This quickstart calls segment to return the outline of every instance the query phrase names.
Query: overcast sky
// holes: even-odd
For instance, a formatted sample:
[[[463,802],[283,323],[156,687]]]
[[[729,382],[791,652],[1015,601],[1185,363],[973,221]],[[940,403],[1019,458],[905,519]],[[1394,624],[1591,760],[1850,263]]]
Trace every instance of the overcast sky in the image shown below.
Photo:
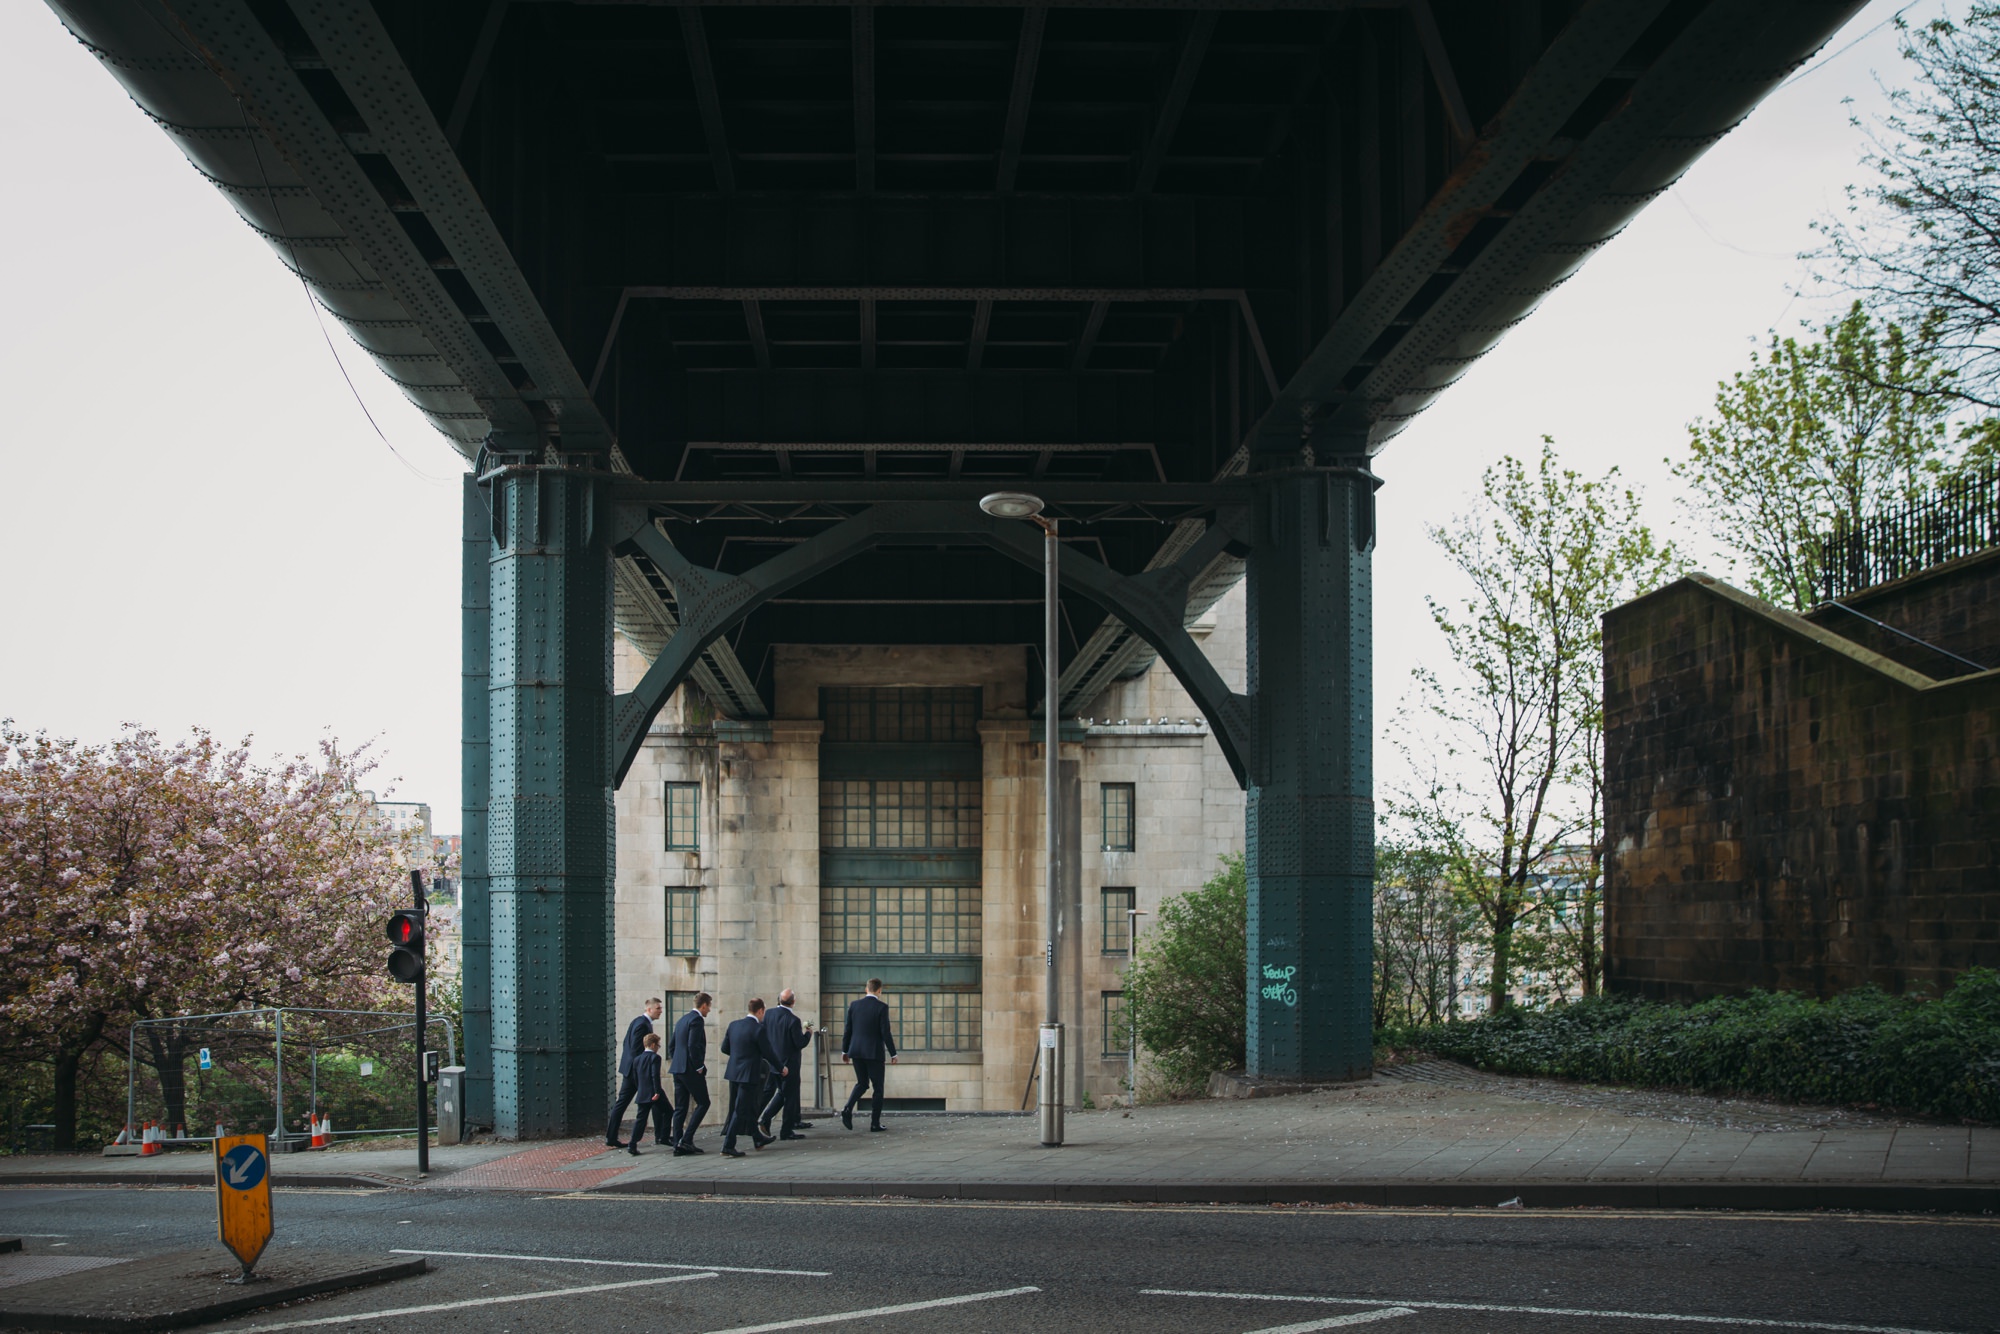
[[[0,545],[0,715],[30,729],[105,740],[129,719],[177,736],[198,725],[231,740],[252,734],[259,753],[310,751],[323,736],[373,744],[383,761],[376,787],[432,804],[440,832],[458,830],[458,457],[329,321],[338,362],[300,284],[40,3],[0,3],[0,172],[11,205],[0,218],[0,387],[8,482]],[[1596,474],[1616,464],[1647,490],[1656,517],[1681,529],[1664,460],[1765,330],[1828,314],[1826,298],[1797,296],[1812,218],[1838,206],[1860,150],[1847,116],[1880,108],[1873,74],[1901,78],[1888,19],[1897,5],[1877,1],[1828,46],[1824,59],[1769,99],[1390,447],[1378,462],[1382,537],[1376,560],[1377,720],[1389,723],[1414,665],[1443,655],[1422,596],[1454,587],[1424,531],[1472,503],[1480,471],[1510,452],[1528,456],[1549,433],[1573,465]],[[396,452],[371,431],[340,372],[342,363]]]

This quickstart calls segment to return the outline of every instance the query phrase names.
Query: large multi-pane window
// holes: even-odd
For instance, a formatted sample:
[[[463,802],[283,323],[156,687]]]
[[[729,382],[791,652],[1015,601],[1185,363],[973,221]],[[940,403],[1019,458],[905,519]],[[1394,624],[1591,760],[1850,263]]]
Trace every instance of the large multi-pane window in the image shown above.
[[[662,1021],[655,1025],[655,1030],[662,1036],[663,1050],[667,1045],[674,1026],[682,1016],[694,1008],[694,997],[697,993],[690,991],[668,991],[663,994],[664,1013]]]
[[[822,848],[939,849],[969,849],[981,846],[981,783],[972,779],[830,779],[821,782],[821,844]]]
[[[666,891],[666,954],[672,956],[691,956],[699,954],[698,924],[699,920],[699,890],[695,888],[669,887]]]
[[[1121,991],[1101,992],[1102,1042],[1102,1055],[1107,1057],[1128,1055],[1131,1045],[1130,1015],[1127,1010],[1125,993]]]
[[[1135,848],[1135,786],[1130,783],[1105,783],[1101,787],[1102,827],[1102,848],[1107,851],[1129,851]]]
[[[1131,952],[1131,910],[1135,905],[1135,890],[1131,888],[1107,888],[1100,889],[1101,953],[1108,955],[1125,955]]]
[[[981,892],[977,886],[914,887],[908,886],[874,887],[831,886],[822,889],[821,944],[823,954],[862,955],[897,954],[977,956],[982,949]]]
[[[979,1051],[981,1047],[981,993],[977,990],[900,990],[892,986],[886,989],[882,997],[890,1008],[891,1033],[900,1051]],[[864,992],[856,990],[827,992],[822,996],[824,1023],[837,1032],[844,1023],[847,1006]]]
[[[823,743],[976,743],[981,691],[976,687],[914,688],[884,687],[826,687],[822,689],[822,712],[825,725]]]
[[[666,846],[668,850],[698,850],[698,820],[700,784],[693,782],[668,782],[665,786]]]

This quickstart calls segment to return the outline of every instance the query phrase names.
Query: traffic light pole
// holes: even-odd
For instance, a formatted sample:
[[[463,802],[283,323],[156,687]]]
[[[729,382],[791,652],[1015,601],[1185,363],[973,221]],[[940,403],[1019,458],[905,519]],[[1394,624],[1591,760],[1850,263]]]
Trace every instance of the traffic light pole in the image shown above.
[[[426,1052],[426,1011],[427,969],[420,971],[415,986],[415,1073],[418,1172],[420,1177],[428,1174],[428,1101]],[[412,869],[410,875],[415,908],[418,913],[427,915],[427,903],[420,870]]]

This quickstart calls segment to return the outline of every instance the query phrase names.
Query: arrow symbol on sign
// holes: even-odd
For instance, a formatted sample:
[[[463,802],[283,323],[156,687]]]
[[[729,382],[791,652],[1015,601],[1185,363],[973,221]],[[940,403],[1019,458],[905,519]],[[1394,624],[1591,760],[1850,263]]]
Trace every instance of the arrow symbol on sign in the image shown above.
[[[228,1166],[229,1181],[232,1186],[242,1186],[247,1175],[255,1165],[258,1160],[253,1156],[246,1156],[238,1162]]]

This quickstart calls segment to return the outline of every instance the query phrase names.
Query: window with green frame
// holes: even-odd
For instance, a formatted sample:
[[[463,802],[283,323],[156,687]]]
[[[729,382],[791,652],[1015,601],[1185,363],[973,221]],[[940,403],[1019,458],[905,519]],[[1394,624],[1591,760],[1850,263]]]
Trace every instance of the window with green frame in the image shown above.
[[[1102,831],[1102,848],[1107,851],[1130,851],[1135,849],[1135,785],[1131,783],[1107,783],[1101,785]]]
[[[982,895],[978,886],[894,886],[882,887],[826,886],[821,893],[821,950],[828,955],[867,955],[900,954],[978,956],[982,948]]]
[[[821,782],[821,848],[922,849],[974,849],[981,846],[981,782],[976,779],[828,779]]]
[[[1108,1057],[1122,1057],[1129,1054],[1131,1040],[1130,1023],[1125,994],[1121,991],[1101,992],[1102,1040],[1102,1055]]]
[[[881,998],[889,1005],[891,1034],[900,1052],[927,1051],[981,1051],[982,993],[975,989],[902,990],[889,986]],[[837,1033],[845,1020],[847,1005],[865,993],[858,991],[830,991],[822,995],[822,1022]]]
[[[700,784],[696,782],[669,782],[665,784],[666,849],[671,850],[698,850]]]
[[[665,991],[663,995],[664,1012],[662,1021],[655,1025],[655,1031],[661,1035],[664,1048],[675,1024],[694,1007],[694,998],[697,993],[692,991]]]
[[[699,888],[668,887],[666,891],[666,942],[665,953],[670,956],[691,956],[699,954]]]
[[[1131,888],[1107,888],[1100,889],[1101,953],[1108,955],[1128,955],[1131,951],[1131,910],[1135,905],[1135,890]]]
[[[825,726],[822,743],[970,743],[978,741],[976,727],[982,703],[979,687],[830,687],[821,689],[821,711]]]

